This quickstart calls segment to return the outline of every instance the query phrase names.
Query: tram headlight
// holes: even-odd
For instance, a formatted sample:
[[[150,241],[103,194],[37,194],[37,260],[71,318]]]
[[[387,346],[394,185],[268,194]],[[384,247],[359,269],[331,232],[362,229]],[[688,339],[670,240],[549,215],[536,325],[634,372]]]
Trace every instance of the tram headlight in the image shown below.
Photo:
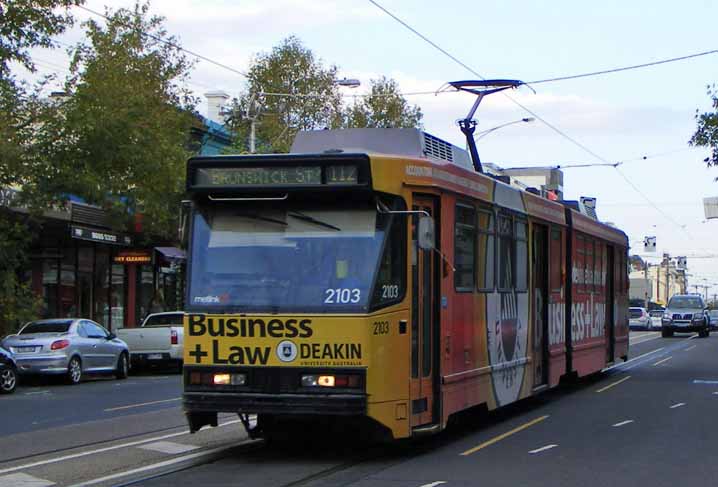
[[[301,375],[301,383],[302,387],[327,387],[350,388],[357,388],[361,386],[360,376],[356,375]]]
[[[212,385],[245,385],[247,381],[246,374],[237,374],[221,373],[217,373],[212,375]]]

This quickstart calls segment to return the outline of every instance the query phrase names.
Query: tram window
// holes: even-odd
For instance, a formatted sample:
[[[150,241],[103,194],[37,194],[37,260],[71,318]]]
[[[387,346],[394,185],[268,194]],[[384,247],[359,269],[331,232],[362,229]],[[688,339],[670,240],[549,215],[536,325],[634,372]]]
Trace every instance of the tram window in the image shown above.
[[[474,287],[475,265],[476,259],[475,253],[476,221],[474,208],[459,204],[456,206],[455,221],[455,244],[454,265],[455,269],[454,276],[455,289],[458,291],[469,292],[473,291]]]
[[[526,237],[527,226],[525,222],[516,222],[515,226],[516,230],[516,287],[517,291],[527,291],[528,271],[528,247]]]
[[[554,229],[551,230],[550,253],[550,286],[553,291],[558,291],[563,287],[562,282],[562,269],[563,265],[562,244],[562,234],[560,230]]]
[[[498,216],[498,257],[499,289],[504,291],[512,289],[514,284],[515,264],[513,233],[513,223],[511,217],[503,216]]]
[[[402,300],[405,293],[405,267],[406,217],[395,215],[391,224],[375,283],[373,304],[375,308]]]
[[[585,276],[585,238],[581,235],[576,235],[575,243],[574,258],[572,267],[573,283],[578,287],[578,292],[582,293],[584,292]]]
[[[594,240],[589,238],[585,239],[585,276],[584,280],[586,288],[586,292],[590,293],[594,291],[593,279],[594,269]]]
[[[494,277],[495,257],[494,219],[492,213],[484,211],[478,211],[478,236],[477,243],[478,249],[477,258],[479,262],[477,276],[477,286],[479,290],[486,291],[493,291],[495,283]]]
[[[603,273],[603,246],[601,242],[596,241],[594,249],[594,284],[596,292],[601,292],[603,285],[603,281],[602,277]]]

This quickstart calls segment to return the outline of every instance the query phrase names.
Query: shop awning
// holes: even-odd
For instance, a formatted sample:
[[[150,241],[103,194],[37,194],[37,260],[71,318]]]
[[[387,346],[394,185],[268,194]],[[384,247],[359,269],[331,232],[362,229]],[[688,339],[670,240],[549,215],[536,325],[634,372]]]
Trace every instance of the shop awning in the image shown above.
[[[155,250],[161,254],[165,258],[169,260],[186,260],[186,255],[185,251],[179,248],[173,247],[156,247]]]

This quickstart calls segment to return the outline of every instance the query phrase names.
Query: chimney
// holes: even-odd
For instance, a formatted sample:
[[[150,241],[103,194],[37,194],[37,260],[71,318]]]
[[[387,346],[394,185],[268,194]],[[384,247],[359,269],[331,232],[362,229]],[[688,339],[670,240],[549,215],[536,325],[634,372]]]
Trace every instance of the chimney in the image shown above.
[[[207,115],[208,119],[221,125],[224,125],[225,121],[223,111],[224,106],[229,98],[229,95],[223,91],[213,91],[203,94],[207,99],[208,106]]]

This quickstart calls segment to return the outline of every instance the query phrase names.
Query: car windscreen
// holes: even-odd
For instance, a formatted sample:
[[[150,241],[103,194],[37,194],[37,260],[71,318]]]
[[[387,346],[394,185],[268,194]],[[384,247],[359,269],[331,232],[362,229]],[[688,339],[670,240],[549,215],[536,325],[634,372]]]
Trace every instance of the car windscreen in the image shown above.
[[[674,297],[669,300],[668,308],[673,309],[689,309],[704,308],[702,300],[698,297],[680,296],[682,297]]]
[[[633,319],[642,317],[643,313],[642,313],[641,309],[637,309],[633,308],[629,310],[630,319],[631,318]]]
[[[51,322],[33,322],[29,324],[21,330],[20,334],[49,333],[67,333],[73,321],[53,321]]]

